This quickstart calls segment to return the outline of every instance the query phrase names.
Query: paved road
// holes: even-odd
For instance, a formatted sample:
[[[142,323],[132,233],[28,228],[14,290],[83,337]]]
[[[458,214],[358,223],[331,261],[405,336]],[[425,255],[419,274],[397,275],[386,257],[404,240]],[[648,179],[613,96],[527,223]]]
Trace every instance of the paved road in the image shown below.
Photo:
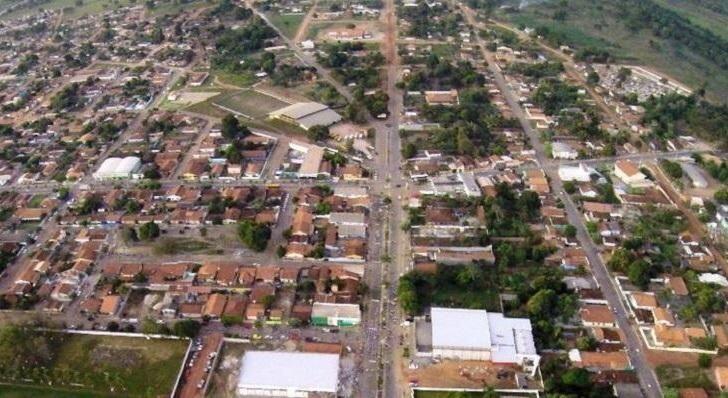
[[[606,267],[599,254],[598,248],[591,239],[586,229],[583,217],[569,195],[565,194],[562,183],[555,169],[546,167],[545,171],[550,179],[554,194],[563,201],[565,210],[570,224],[574,225],[577,230],[577,237],[589,260],[593,274],[603,294],[616,314],[617,325],[625,334],[625,345],[631,362],[637,374],[641,386],[647,397],[652,398],[658,398],[662,395],[656,375],[643,355],[643,347],[640,339],[631,323],[626,309]],[[498,86],[513,112],[514,116],[518,118],[524,130],[535,150],[537,162],[542,165],[548,162],[543,145],[540,141],[538,132],[531,125],[517,100],[517,96],[512,92],[499,69],[496,65],[492,54],[488,52],[480,37],[476,35],[476,40],[480,47]],[[461,4],[462,9],[468,23],[476,26],[472,10]]]

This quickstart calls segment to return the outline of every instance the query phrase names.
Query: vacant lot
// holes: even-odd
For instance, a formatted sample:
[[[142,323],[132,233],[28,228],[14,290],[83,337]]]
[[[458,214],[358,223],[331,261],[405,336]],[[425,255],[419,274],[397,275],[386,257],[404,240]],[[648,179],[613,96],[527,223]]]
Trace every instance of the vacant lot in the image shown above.
[[[245,90],[232,94],[218,97],[214,99],[214,103],[254,119],[262,119],[266,117],[268,113],[286,106],[289,104],[269,96],[253,90]]]
[[[682,388],[689,388],[696,387],[703,388],[709,391],[715,391],[715,385],[708,374],[709,370],[703,369],[696,366],[679,366],[663,365],[656,368],[657,375],[660,382],[663,387]]]
[[[0,386],[0,396],[6,397],[71,397],[131,396],[140,397],[153,397],[170,394],[188,345],[186,340],[149,340],[140,338],[59,334],[53,339],[56,352],[53,362],[48,368],[43,367],[29,369],[23,376],[23,383],[33,380],[37,383],[33,386]],[[3,379],[7,383],[13,380]]]
[[[291,14],[269,13],[267,16],[271,23],[277,27],[285,37],[289,38],[293,38],[297,31],[299,26],[302,22],[305,14]]]

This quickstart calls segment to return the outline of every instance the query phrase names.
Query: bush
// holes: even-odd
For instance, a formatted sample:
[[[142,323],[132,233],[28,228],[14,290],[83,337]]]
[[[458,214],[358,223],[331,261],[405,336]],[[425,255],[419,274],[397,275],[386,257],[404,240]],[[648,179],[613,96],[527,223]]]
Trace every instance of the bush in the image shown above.
[[[698,359],[698,365],[702,368],[710,368],[712,363],[712,357],[708,354],[704,353],[700,353]]]

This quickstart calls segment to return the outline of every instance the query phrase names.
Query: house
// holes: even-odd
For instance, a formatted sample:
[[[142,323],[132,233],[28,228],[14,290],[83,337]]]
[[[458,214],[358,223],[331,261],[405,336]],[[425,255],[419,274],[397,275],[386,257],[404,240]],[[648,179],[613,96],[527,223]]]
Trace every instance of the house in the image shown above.
[[[569,357],[576,366],[593,371],[612,370],[627,370],[631,368],[631,362],[626,352],[624,351],[598,352],[591,352],[576,350],[571,350],[569,353]]]
[[[716,366],[714,369],[714,375],[718,388],[722,391],[728,391],[728,367],[724,366]]]
[[[224,311],[227,301],[227,296],[223,294],[218,293],[214,293],[209,296],[202,309],[202,316],[208,316],[213,319],[217,319],[221,317]]]
[[[633,292],[629,294],[629,301],[633,308],[638,309],[651,310],[658,307],[658,303],[654,293],[648,292]]]
[[[307,210],[303,208],[299,207],[294,215],[292,224],[291,229],[291,236],[298,236],[307,237],[312,234],[314,229],[313,222],[313,214]]]
[[[121,299],[120,295],[108,295],[103,298],[99,311],[100,314],[109,315],[114,315],[120,307]]]
[[[587,305],[583,305],[579,312],[584,326],[593,327],[609,327],[613,328],[616,327],[616,320],[613,313],[607,305],[597,305],[589,304]]]
[[[614,173],[621,181],[630,186],[634,187],[647,186],[651,185],[650,181],[646,178],[648,177],[640,171],[638,166],[629,160],[618,160],[614,166]]]

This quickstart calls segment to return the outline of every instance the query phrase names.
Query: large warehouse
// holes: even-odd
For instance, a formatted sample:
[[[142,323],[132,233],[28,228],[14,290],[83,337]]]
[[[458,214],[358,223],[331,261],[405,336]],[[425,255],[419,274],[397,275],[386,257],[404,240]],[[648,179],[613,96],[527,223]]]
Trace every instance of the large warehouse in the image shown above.
[[[120,179],[131,178],[133,173],[137,172],[141,167],[141,161],[139,157],[129,156],[124,158],[112,157],[105,160],[93,175],[96,180]]]
[[[290,352],[256,351],[248,351],[243,355],[242,364],[237,389],[239,396],[272,397],[307,397],[314,392],[318,396],[336,396],[338,387],[339,367],[339,355],[333,354]]]
[[[432,355],[436,357],[452,359],[491,361],[495,363],[514,364],[522,366],[525,371],[534,372],[538,366],[540,358],[536,351],[530,319],[520,318],[507,318],[501,313],[490,313],[484,310],[441,308],[436,307],[431,309],[432,345]]]
[[[336,112],[332,110],[327,106],[323,104],[312,102],[305,102],[290,105],[270,113],[269,117],[279,119],[298,126],[306,130],[316,125],[329,126],[342,120],[342,117]]]

